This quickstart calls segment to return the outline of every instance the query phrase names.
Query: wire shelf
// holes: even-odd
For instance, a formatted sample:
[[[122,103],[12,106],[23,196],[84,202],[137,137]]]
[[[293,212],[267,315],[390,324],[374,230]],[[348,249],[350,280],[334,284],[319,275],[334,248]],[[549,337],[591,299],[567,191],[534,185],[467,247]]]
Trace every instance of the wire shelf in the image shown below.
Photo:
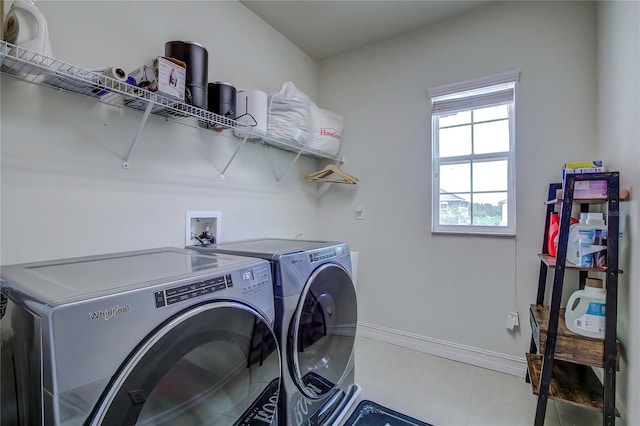
[[[218,131],[226,129],[233,130],[236,136],[251,142],[275,147],[279,149],[314,158],[328,159],[342,164],[342,157],[312,149],[291,139],[276,136],[208,111],[162,95],[139,88],[88,69],[84,69],[22,48],[0,40],[0,55],[1,73],[35,84],[51,87],[60,90],[91,98],[105,104],[142,111],[146,110],[149,104],[153,104],[151,114],[160,116],[170,121],[193,127]]]

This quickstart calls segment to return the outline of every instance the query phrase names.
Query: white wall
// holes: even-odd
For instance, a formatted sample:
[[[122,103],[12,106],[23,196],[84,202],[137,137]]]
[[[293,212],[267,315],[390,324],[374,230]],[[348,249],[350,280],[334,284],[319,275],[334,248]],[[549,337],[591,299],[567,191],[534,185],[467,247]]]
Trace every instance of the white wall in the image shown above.
[[[593,2],[499,2],[436,25],[324,61],[320,65],[320,100],[323,107],[343,113],[346,123],[343,140],[344,170],[361,179],[356,193],[344,187],[323,193],[319,202],[323,236],[345,239],[361,253],[358,288],[360,321],[375,328],[492,353],[522,360],[529,346],[528,306],[535,301],[545,209],[543,203],[550,182],[559,180],[564,161],[593,158],[596,153],[596,10]],[[482,237],[432,235],[430,229],[431,214],[430,111],[427,88],[514,69],[521,69],[521,80],[516,89],[517,239]],[[513,309],[515,279],[521,328],[513,334],[505,328],[506,314]],[[366,220],[354,221],[354,209],[363,205]],[[565,299],[576,288],[566,284]]]
[[[238,141],[209,132],[175,125],[152,116],[133,155],[131,170],[122,170],[121,163],[142,115],[2,77],[1,127],[1,264],[183,243],[184,210],[221,210],[224,240],[264,235],[291,237],[302,231],[306,236],[345,240],[361,253],[358,290],[360,321],[384,329],[520,358],[529,346],[528,306],[535,298],[544,209],[542,202],[549,182],[557,180],[563,161],[600,157],[622,172],[624,185],[638,187],[638,12],[638,3],[599,2],[599,31],[596,35],[596,6],[590,2],[504,2],[323,62],[318,73],[317,64],[237,2],[43,2],[37,3],[48,20],[55,57],[80,66],[118,64],[131,69],[153,55],[162,54],[165,40],[197,40],[209,48],[209,81],[227,80],[244,89],[276,90],[286,80],[292,80],[323,107],[342,113],[346,124],[342,153],[347,160],[344,169],[362,180],[358,187],[322,186],[320,191],[300,178],[318,166],[313,160],[302,159],[279,186],[273,177],[293,159],[290,154],[249,144],[229,169],[224,183],[217,178]],[[430,235],[430,126],[427,88],[517,68],[523,72],[517,91],[517,239]],[[618,388],[623,404],[640,398],[639,344],[635,328],[640,322],[640,311],[628,301],[639,299],[637,284],[640,273],[631,263],[621,282],[620,331],[625,350]],[[503,325],[514,298],[515,279],[522,328],[509,334]],[[631,204],[629,221],[633,247],[638,243],[637,204]],[[640,408],[629,403],[628,424],[640,424]],[[365,221],[354,221],[355,207],[365,206]]]
[[[619,278],[618,336],[622,344],[621,368],[617,383],[619,408],[628,425],[640,425],[640,407],[637,403],[640,399],[640,308],[637,303],[640,299],[640,253],[638,249],[640,241],[638,194],[640,187],[640,173],[638,169],[640,162],[640,128],[637,120],[640,115],[640,2],[598,2],[598,79],[599,111],[598,152],[611,170],[619,170],[621,174],[621,184],[631,189],[631,201],[623,207],[630,213],[620,218],[625,222],[629,247],[627,256],[620,261],[624,272]]]
[[[143,113],[103,105],[78,96],[36,86],[3,76],[1,114],[1,264],[155,247],[184,245],[185,210],[222,211],[222,240],[267,236],[293,237],[301,231],[310,239],[317,233],[317,187],[301,178],[318,167],[315,160],[302,158],[278,185],[274,176],[281,173],[295,156],[290,153],[248,143],[228,169],[224,183],[218,177],[239,141],[216,133],[169,123],[158,117],[151,117],[133,153],[129,171],[121,166]],[[209,52],[209,81],[227,80],[240,89],[259,89],[273,93],[288,79],[314,99],[317,92],[317,63],[238,2],[86,2],[44,1],[36,3],[47,20],[55,58],[83,67],[118,65],[130,70],[163,53],[166,40],[192,40],[202,43]]]

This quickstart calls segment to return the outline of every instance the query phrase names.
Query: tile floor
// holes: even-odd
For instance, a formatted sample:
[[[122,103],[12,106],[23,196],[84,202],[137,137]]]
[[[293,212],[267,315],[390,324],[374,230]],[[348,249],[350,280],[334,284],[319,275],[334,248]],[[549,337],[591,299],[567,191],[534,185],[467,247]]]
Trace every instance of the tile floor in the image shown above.
[[[356,381],[363,389],[350,411],[364,398],[437,426],[454,425],[503,426],[533,425],[537,399],[532,393],[531,386],[522,378],[433,356],[405,348],[366,338],[356,337]],[[603,424],[601,414],[549,399],[545,421],[546,426],[586,426]]]

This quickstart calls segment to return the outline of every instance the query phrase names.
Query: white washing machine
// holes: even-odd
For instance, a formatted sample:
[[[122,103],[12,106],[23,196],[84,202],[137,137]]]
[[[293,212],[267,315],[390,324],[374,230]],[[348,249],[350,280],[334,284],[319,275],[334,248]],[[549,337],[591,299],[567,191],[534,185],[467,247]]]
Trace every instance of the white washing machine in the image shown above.
[[[280,398],[279,413],[280,424],[288,426],[337,424],[346,413],[361,389],[354,381],[355,368],[353,352],[357,320],[356,294],[352,280],[350,254],[348,244],[337,242],[273,239],[259,239],[206,246],[192,246],[199,251],[233,254],[267,259],[271,262],[274,279],[276,322],[275,328],[282,354],[283,377],[282,388],[285,398]]]
[[[277,422],[275,415],[281,378],[280,356],[273,327],[275,315],[270,265],[264,260],[226,255],[208,255],[183,249],[163,248],[157,249],[2,267],[2,340],[2,402],[0,423],[10,425],[221,425],[266,425]]]

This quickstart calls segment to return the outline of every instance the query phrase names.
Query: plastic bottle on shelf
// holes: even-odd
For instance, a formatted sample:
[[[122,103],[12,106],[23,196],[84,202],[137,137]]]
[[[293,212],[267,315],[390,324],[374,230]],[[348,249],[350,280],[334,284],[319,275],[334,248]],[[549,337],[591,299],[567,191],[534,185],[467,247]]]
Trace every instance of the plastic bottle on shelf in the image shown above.
[[[606,266],[607,229],[603,219],[602,213],[588,213],[586,222],[587,228],[579,231],[579,259],[578,266],[585,267],[602,267]]]
[[[569,230],[568,242],[566,260],[572,264],[576,266],[579,262],[579,239],[578,230],[586,228],[587,212],[581,212],[580,217],[578,223],[571,224]]]
[[[559,227],[559,216],[557,212],[551,212],[549,228],[547,245],[548,255],[555,257],[557,253],[557,242]]]
[[[606,295],[601,279],[587,278],[584,290],[579,290],[573,293],[569,299],[565,311],[565,322],[568,329],[575,333],[588,337],[603,339],[605,332],[605,317]]]
[[[592,254],[598,252],[602,251],[602,247],[595,247],[600,245],[599,243],[604,236],[604,245],[606,249],[606,235],[607,229],[603,218],[603,214],[598,212],[580,213],[580,219],[578,223],[570,226],[566,260],[572,264],[584,267],[590,267],[594,266],[593,261],[588,262],[589,257],[593,258]],[[595,237],[597,232],[598,238]],[[582,235],[583,241],[580,240]],[[589,231],[588,233],[581,231]]]
[[[46,19],[36,6],[34,1],[16,0],[9,11],[4,22],[3,35],[3,39],[8,42],[28,50],[48,57],[53,58],[52,50],[49,38],[49,32]]]
[[[594,245],[594,238],[592,229],[579,229],[578,234],[579,243],[578,256],[579,260],[577,264],[579,266],[588,268],[593,267],[593,257],[591,253],[587,248]]]

